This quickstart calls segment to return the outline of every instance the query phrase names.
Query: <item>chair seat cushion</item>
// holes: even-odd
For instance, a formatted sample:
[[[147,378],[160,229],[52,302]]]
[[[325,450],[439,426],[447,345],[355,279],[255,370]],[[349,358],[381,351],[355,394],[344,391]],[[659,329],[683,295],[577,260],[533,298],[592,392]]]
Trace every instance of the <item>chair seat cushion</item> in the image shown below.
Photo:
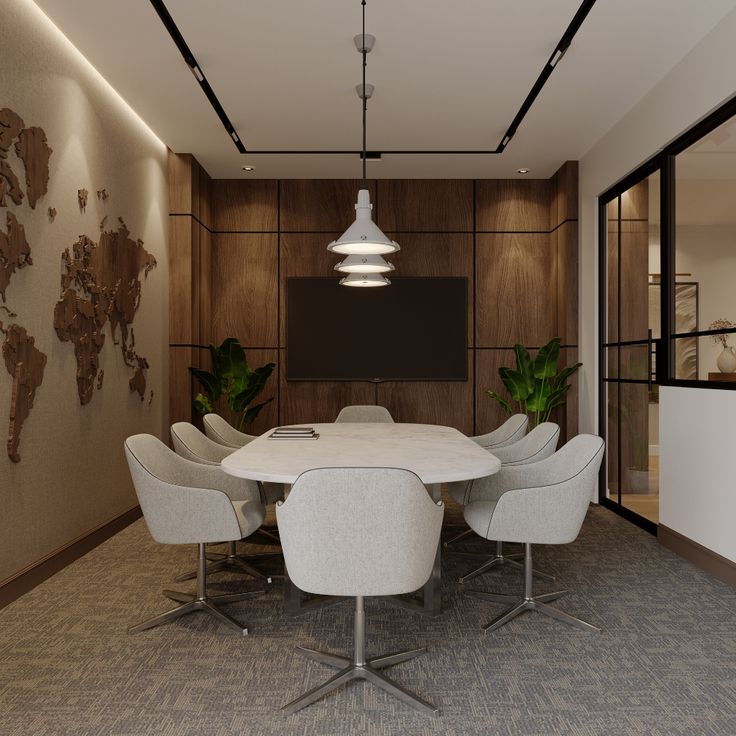
[[[233,507],[235,511],[242,534],[242,538],[248,537],[258,529],[263,523],[265,516],[265,509],[262,503],[252,500],[243,502],[237,501],[233,501]]]
[[[464,511],[464,516],[465,520],[472,530],[485,539],[489,539],[488,532],[491,518],[498,502],[496,501],[479,501],[465,506]]]

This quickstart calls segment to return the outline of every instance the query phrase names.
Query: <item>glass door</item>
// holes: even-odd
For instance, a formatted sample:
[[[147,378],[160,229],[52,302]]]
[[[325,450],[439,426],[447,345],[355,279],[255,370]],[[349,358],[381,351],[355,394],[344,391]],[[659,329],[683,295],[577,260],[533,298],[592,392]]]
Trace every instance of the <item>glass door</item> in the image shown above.
[[[601,502],[617,510],[651,531],[655,531],[659,516],[658,391],[656,380],[657,347],[661,332],[660,306],[661,302],[659,263],[659,206],[660,172],[656,171],[601,205],[601,386],[601,429],[607,443],[607,459],[602,474]]]

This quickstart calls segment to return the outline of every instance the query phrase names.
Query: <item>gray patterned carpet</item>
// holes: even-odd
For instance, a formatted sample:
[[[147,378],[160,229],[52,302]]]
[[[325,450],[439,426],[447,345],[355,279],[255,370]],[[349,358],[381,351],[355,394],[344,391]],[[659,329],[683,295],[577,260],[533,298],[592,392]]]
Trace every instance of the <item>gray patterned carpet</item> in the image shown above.
[[[397,681],[440,706],[441,714],[434,718],[421,715],[364,682],[354,683],[292,717],[280,716],[279,706],[329,676],[333,671],[292,654],[295,643],[339,652],[348,651],[352,611],[349,603],[291,618],[282,616],[279,583],[264,597],[230,606],[228,611],[248,624],[252,635],[241,638],[199,614],[131,638],[124,633],[128,625],[170,606],[158,591],[193,563],[193,549],[158,546],[150,540],[143,522],[136,523],[0,613],[0,735],[5,736],[145,736],[188,736],[368,734],[588,735],[647,734],[652,736],[736,734],[736,592],[660,547],[655,539],[602,508],[592,508],[580,537],[572,546],[537,549],[536,566],[557,573],[558,582],[537,585],[539,591],[565,586],[574,592],[560,602],[562,607],[603,627],[603,634],[581,632],[533,613],[524,615],[495,634],[485,634],[478,628],[502,610],[496,605],[465,596],[452,577],[474,565],[468,558],[445,557],[445,613],[431,620],[379,600],[367,601],[369,655],[429,644],[429,654],[386,671]],[[510,592],[520,587],[520,576],[510,569],[481,577],[475,587]],[[235,590],[242,580],[219,578],[221,589]]]

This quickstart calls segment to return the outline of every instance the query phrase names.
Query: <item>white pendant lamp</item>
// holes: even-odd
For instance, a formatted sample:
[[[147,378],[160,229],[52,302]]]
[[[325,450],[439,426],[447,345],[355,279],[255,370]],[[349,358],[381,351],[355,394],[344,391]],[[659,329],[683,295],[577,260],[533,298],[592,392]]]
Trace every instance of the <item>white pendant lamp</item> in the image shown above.
[[[354,287],[378,287],[390,285],[391,281],[380,273],[352,273],[340,280],[340,285]]]
[[[386,236],[372,220],[371,215],[372,206],[368,189],[361,189],[358,193],[358,200],[355,206],[356,218],[354,222],[345,232],[342,236],[328,245],[328,251],[348,255],[378,255],[396,252],[400,249],[399,245]]]
[[[349,274],[340,280],[340,284],[347,286],[372,287],[389,285],[390,281],[381,274],[394,271],[394,266],[383,259],[382,255],[397,252],[400,248],[398,244],[386,236],[372,220],[372,208],[369,191],[366,187],[367,135],[367,100],[373,95],[374,86],[366,83],[366,59],[375,42],[375,37],[365,33],[365,0],[362,0],[362,33],[354,37],[355,45],[362,58],[362,84],[356,86],[357,93],[362,102],[362,169],[363,188],[359,190],[355,209],[356,213],[355,220],[342,236],[328,245],[328,251],[348,256],[335,266],[335,270]]]
[[[394,270],[394,266],[379,255],[362,255],[354,254],[348,256],[334,267],[334,270],[345,273],[386,273]]]

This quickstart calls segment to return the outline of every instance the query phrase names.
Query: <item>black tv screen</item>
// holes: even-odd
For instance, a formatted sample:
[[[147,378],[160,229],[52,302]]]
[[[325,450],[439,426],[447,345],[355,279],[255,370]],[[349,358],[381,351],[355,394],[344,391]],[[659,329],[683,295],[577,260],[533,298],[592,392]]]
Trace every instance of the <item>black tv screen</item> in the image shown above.
[[[287,278],[286,309],[287,348],[286,361],[286,380],[467,380],[467,278],[441,277],[437,278],[392,278],[390,287],[367,288],[339,286],[338,278]]]

